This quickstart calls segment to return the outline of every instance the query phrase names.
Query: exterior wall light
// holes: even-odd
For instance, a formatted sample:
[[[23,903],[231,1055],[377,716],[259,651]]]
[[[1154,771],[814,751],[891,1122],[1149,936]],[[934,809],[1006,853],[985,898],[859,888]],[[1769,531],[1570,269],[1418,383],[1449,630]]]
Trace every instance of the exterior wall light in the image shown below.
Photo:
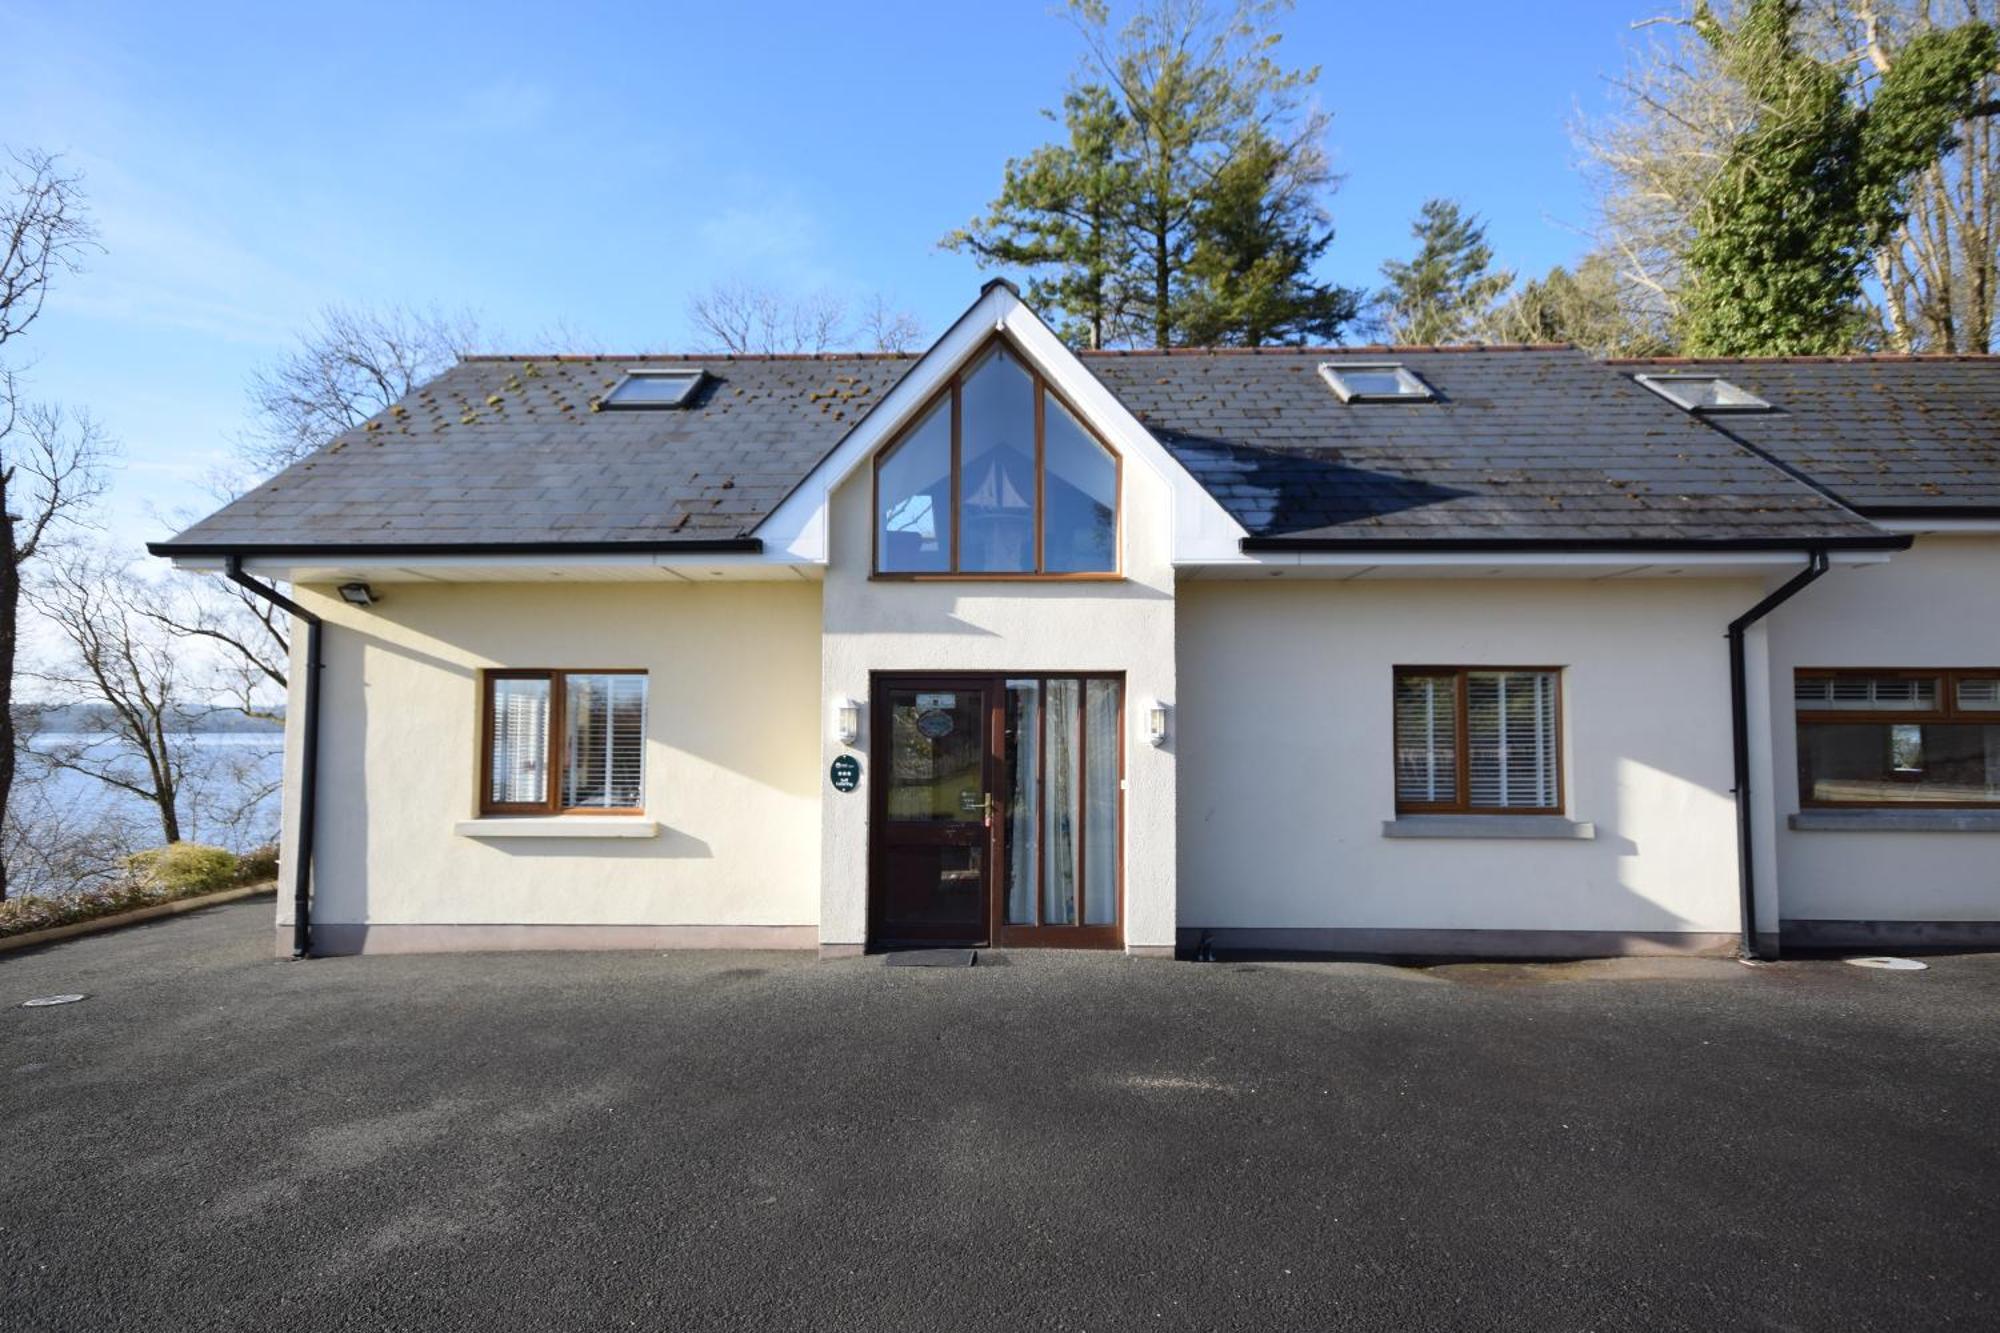
[[[370,585],[364,582],[350,582],[339,585],[338,591],[344,601],[358,607],[368,607],[378,600]]]
[[[850,697],[840,696],[833,701],[833,732],[839,744],[852,746],[859,737],[860,704]]]
[[[1154,699],[1148,702],[1144,711],[1146,738],[1149,744],[1155,747],[1163,746],[1167,736],[1168,708],[1164,702]]]

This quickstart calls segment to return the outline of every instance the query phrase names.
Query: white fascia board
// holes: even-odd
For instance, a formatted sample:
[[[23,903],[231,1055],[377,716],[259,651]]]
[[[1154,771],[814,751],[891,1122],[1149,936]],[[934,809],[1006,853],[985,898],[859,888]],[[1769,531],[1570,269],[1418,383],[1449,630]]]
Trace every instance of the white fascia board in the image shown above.
[[[2000,536],[2000,519],[1961,519],[1939,518],[1935,519],[1871,519],[1876,526],[1890,532],[1929,535],[1965,534],[1970,535],[1992,534]]]
[[[1142,462],[1167,483],[1173,495],[1173,549],[1177,559],[1224,561],[1240,559],[1237,545],[1246,532],[1095,377],[1042,320],[1005,285],[994,284],[973,305],[831,453],[827,456],[756,529],[769,558],[824,564],[828,558],[828,516],[831,494],[900,430],[997,331],[1007,334],[1031,363],[1121,456]]]
[[[524,577],[567,575],[588,582],[593,574],[612,577],[656,570],[666,577],[683,570],[746,578],[793,578],[802,574],[797,562],[754,553],[687,553],[653,552],[577,554],[549,553],[438,555],[405,554],[325,556],[307,552],[291,555],[243,557],[241,565],[244,574],[287,582],[322,582],[339,580],[415,576],[450,582],[455,574],[471,572],[487,576],[512,571]],[[170,556],[172,567],[187,572],[222,573],[229,567],[225,556]],[[817,571],[805,570],[804,577],[817,577]]]

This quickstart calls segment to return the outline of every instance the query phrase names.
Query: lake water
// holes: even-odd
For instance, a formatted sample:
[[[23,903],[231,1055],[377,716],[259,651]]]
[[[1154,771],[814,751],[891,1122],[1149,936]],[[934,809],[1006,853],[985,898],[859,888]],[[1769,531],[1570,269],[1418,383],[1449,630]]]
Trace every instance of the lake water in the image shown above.
[[[192,756],[179,810],[183,838],[242,850],[276,840],[281,806],[275,788],[282,770],[282,735],[274,732],[203,732],[192,736]],[[83,742],[105,743],[108,737],[51,734],[36,737],[34,746],[18,765],[13,797],[22,812],[49,811],[75,823],[106,815],[134,824],[149,845],[160,842],[158,815],[151,803],[90,776],[36,762],[32,753]]]

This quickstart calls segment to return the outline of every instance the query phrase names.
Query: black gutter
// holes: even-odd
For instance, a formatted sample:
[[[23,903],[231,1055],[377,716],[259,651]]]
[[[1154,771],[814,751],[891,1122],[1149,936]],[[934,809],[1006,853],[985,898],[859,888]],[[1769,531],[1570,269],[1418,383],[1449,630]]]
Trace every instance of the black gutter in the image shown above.
[[[1968,505],[1936,504],[1932,505],[1902,505],[1856,506],[1857,512],[1870,519],[1903,520],[1988,521],[2000,519],[2000,505]]]
[[[295,852],[293,958],[302,959],[310,956],[310,901],[315,829],[322,625],[321,618],[292,601],[277,590],[242,573],[240,556],[228,557],[227,577],[234,583],[289,614],[307,626],[299,803],[299,817]]]
[[[176,540],[148,543],[148,551],[155,556],[257,558],[290,557],[510,556],[636,554],[760,554],[764,548],[762,540],[751,536],[684,540],[632,541],[419,543],[184,543]]]
[[[1514,553],[1579,553],[1613,555],[1654,552],[1695,554],[1707,552],[1799,551],[1804,543],[1801,538],[1639,539],[1616,541],[1564,538],[1504,540],[1468,538],[1338,538],[1251,536],[1240,539],[1242,552],[1400,552],[1421,551],[1481,553],[1502,556]],[[1887,533],[1808,538],[1812,550],[1904,550],[1914,542],[1910,534]]]
[[[1732,792],[1736,805],[1740,903],[1741,955],[1748,960],[1762,957],[1756,941],[1755,920],[1750,744],[1745,633],[1752,626],[1826,573],[1830,563],[1825,549],[1811,550],[1807,567],[1731,622],[1726,632],[1730,658],[1731,711],[1734,785]]]

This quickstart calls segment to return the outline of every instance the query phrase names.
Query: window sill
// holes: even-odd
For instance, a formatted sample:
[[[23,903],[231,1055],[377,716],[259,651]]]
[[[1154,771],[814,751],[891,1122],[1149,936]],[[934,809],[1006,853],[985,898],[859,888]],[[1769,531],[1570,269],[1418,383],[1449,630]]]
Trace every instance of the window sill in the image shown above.
[[[658,835],[660,827],[657,821],[629,816],[570,816],[548,817],[522,816],[491,816],[478,819],[459,821],[453,828],[458,836],[479,839],[504,838],[652,838]]]
[[[1939,832],[2000,833],[2000,809],[1920,809],[1898,810],[1875,808],[1840,810],[1820,808],[1790,814],[1787,824],[1791,830],[1807,832]]]
[[[1411,839],[1594,840],[1597,832],[1593,823],[1573,821],[1558,815],[1407,815],[1383,822],[1382,831],[1385,838]]]

